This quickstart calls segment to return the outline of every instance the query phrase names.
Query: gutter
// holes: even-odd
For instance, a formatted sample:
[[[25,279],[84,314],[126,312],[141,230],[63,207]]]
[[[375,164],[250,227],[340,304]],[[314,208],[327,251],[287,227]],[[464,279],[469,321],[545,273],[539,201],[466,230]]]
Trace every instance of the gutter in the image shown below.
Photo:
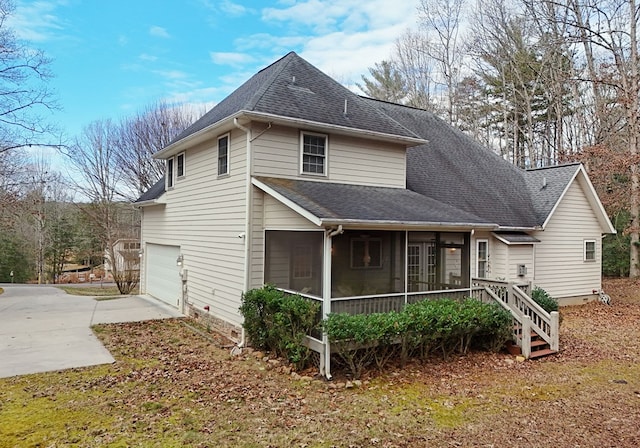
[[[243,117],[260,121],[265,121],[273,123],[292,124],[308,128],[313,128],[321,130],[333,131],[341,134],[350,135],[354,134],[388,142],[402,143],[408,146],[415,146],[428,143],[428,140],[416,136],[414,137],[391,134],[380,132],[330,124],[272,114],[240,110],[234,114],[207,126],[171,144],[153,155],[152,159],[162,159],[170,157],[178,153],[186,146],[197,143],[199,139],[205,140],[209,132],[213,129],[224,126],[227,123],[233,123],[233,126],[238,127],[238,118]]]

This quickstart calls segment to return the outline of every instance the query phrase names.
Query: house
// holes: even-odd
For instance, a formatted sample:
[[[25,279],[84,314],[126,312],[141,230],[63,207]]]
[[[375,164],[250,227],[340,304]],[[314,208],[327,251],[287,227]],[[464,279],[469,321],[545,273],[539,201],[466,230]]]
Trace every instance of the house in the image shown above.
[[[131,238],[121,238],[114,242],[112,250],[106,249],[104,255],[104,267],[106,276],[113,278],[114,266],[117,273],[137,276],[140,268],[140,255],[141,245],[140,240]],[[112,263],[112,256],[114,260]]]
[[[529,171],[518,169],[427,112],[357,96],[292,52],[260,71],[154,156],[166,161],[166,176],[138,199],[136,205],[142,209],[141,242],[141,291],[152,295],[190,314],[208,320],[237,341],[242,341],[242,319],[238,310],[243,291],[270,283],[287,292],[295,292],[322,303],[323,313],[388,311],[427,297],[482,295],[500,301],[524,327],[548,334],[549,345],[557,350],[557,327],[553,328],[553,317],[541,315],[526,293],[534,283],[564,301],[580,301],[592,297],[592,290],[600,288],[601,236],[614,231],[581,164]],[[309,345],[321,354],[321,371],[330,375],[328,340],[309,338]]]

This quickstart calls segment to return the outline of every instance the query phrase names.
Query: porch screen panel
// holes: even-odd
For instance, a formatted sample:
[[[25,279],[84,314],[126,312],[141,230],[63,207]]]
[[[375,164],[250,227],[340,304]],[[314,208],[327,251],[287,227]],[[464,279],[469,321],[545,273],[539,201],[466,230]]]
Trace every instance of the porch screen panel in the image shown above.
[[[265,283],[271,284],[277,287],[313,296],[322,297],[322,274],[323,232],[287,231],[266,231],[265,236]]]

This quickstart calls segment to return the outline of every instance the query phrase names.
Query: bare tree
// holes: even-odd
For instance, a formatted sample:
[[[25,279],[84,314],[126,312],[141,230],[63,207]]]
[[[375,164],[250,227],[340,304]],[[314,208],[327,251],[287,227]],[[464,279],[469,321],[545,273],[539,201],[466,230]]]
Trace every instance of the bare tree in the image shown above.
[[[164,175],[164,161],[152,159],[153,154],[168,145],[185,129],[195,121],[198,116],[194,111],[183,106],[172,105],[164,102],[158,102],[148,106],[133,116],[122,120],[119,124],[115,125],[115,137],[113,143],[114,161],[122,172],[120,191],[130,199],[134,199],[147,190],[159,179]]]
[[[434,35],[434,44],[430,48],[431,57],[435,59],[440,69],[440,76],[445,87],[446,109],[449,122],[454,124],[457,120],[455,112],[456,102],[456,90],[461,78],[461,68],[465,54],[464,47],[464,41],[460,34],[461,26],[464,20],[463,15],[467,0],[421,0],[419,8],[420,19],[427,32]]]
[[[623,148],[627,156],[629,171],[618,174],[628,177],[628,204],[630,215],[630,224],[627,230],[631,236],[630,253],[630,277],[640,276],[640,167],[637,160],[639,152],[638,143],[638,135],[640,131],[639,103],[640,87],[638,44],[638,30],[639,10],[635,0],[544,0],[554,6],[565,9],[569,13],[562,17],[550,15],[549,22],[561,22],[566,29],[566,36],[583,49],[585,70],[582,76],[592,87],[595,109],[593,125],[596,129],[594,144],[603,144],[613,149],[618,146]]]
[[[404,102],[409,105],[431,111],[435,111],[438,107],[434,100],[436,84],[434,80],[436,62],[431,54],[431,43],[424,32],[409,30],[396,41],[394,55],[392,59],[397,70],[403,79],[407,90]]]
[[[137,226],[135,220],[122,219],[122,209],[128,205],[122,202],[127,195],[120,190],[124,174],[117,162],[116,144],[119,136],[117,127],[110,120],[96,121],[85,127],[82,135],[69,150],[70,161],[74,165],[81,180],[78,184],[79,193],[89,198],[89,204],[82,206],[80,209],[92,224],[100,239],[105,252],[105,257],[109,261],[114,279],[121,294],[128,294],[138,284],[138,273],[116,262],[119,258],[117,245],[118,240],[137,238]],[[128,209],[133,213],[132,207]]]
[[[41,51],[30,48],[17,38],[7,23],[15,8],[11,0],[0,0],[0,153],[21,147],[37,145],[46,146],[61,146],[44,140],[53,134],[54,129],[42,115],[56,107],[55,99],[46,82],[52,77],[49,67],[50,61]]]

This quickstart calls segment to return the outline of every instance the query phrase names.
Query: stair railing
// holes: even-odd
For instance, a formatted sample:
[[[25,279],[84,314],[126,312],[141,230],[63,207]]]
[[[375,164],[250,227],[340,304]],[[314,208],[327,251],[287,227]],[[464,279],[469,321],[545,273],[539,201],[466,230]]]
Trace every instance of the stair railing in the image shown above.
[[[555,311],[548,313],[530,297],[514,282],[499,281],[484,279],[473,279],[474,285],[483,287],[487,295],[511,312],[515,324],[519,329],[513,329],[517,345],[520,346],[523,355],[528,358],[531,353],[531,333],[535,332],[548,344],[551,350],[559,351],[559,313]]]

